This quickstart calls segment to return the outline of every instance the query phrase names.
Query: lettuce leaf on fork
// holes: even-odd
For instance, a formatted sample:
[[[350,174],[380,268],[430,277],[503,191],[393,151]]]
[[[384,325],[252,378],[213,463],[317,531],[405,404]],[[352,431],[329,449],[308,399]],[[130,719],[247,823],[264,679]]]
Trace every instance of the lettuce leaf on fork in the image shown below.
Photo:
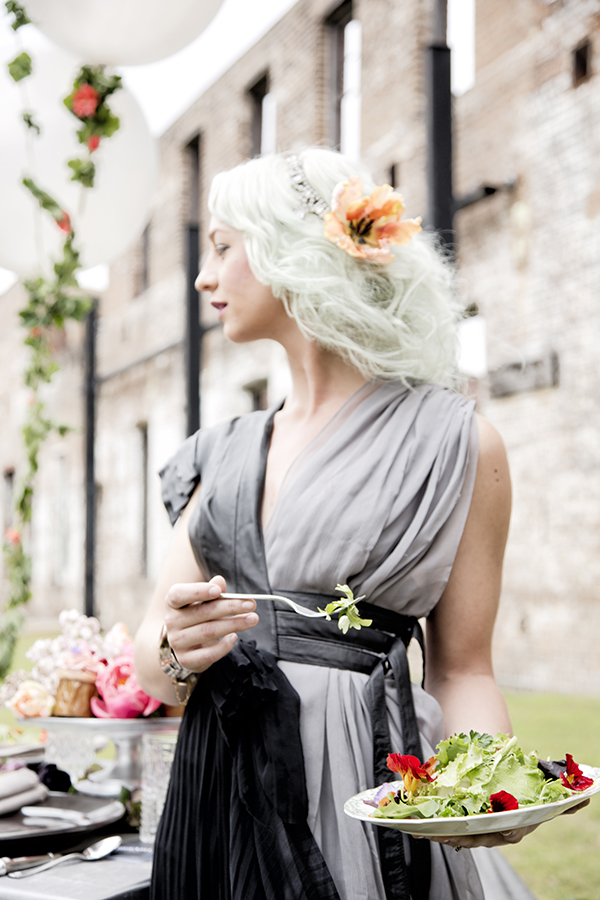
[[[335,590],[346,595],[345,598],[341,598],[333,601],[326,605],[325,609],[318,608],[320,612],[325,612],[327,621],[331,621],[333,615],[338,614],[338,626],[345,635],[351,627],[359,630],[363,627],[369,627],[372,623],[372,619],[364,619],[360,618],[356,604],[367,595],[354,598],[353,592],[347,584],[337,584]]]

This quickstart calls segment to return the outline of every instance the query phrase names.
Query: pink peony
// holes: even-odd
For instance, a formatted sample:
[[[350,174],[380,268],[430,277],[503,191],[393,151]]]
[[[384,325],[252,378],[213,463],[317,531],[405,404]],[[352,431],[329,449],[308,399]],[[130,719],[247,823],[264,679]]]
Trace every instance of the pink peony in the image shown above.
[[[96,684],[96,688],[101,698],[91,698],[91,708],[94,715],[101,718],[136,718],[140,716],[148,716],[160,707],[161,701],[149,697],[141,688],[135,676],[133,654],[133,645],[129,644],[124,649],[124,653],[106,665],[100,666]]]

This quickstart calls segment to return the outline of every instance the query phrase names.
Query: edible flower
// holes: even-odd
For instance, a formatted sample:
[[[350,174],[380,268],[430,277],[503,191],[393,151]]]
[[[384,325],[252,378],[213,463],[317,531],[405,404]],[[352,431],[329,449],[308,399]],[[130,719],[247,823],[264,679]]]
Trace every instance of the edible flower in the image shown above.
[[[561,774],[561,780],[564,786],[575,791],[582,791],[592,786],[594,782],[592,778],[584,776],[579,766],[573,759],[572,754],[566,753],[566,772]]]
[[[509,792],[502,790],[490,795],[490,801],[491,807],[488,812],[492,813],[518,809],[519,805],[518,800]]]
[[[363,196],[363,185],[359,176],[353,176],[349,181],[338,184],[334,191],[330,211],[325,214],[325,236],[351,256],[384,264],[392,262],[393,258],[389,245],[394,244],[400,245],[408,243],[421,229],[421,218],[401,221],[405,208],[402,196],[394,191],[392,187],[386,184],[375,188],[369,196]]]
[[[423,782],[431,782],[435,780],[431,773],[434,771],[437,761],[434,757],[430,757],[425,763],[421,763],[417,757],[410,755],[404,755],[393,753],[388,755],[387,760],[387,765],[390,770],[401,774],[407,794],[411,797],[414,795]]]

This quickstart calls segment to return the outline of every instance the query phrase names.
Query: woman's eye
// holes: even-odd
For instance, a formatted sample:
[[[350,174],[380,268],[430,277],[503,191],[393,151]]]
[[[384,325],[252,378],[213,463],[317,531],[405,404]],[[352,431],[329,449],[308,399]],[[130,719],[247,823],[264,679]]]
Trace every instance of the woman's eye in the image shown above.
[[[219,256],[223,256],[226,250],[229,249],[228,245],[221,244],[217,244],[215,250],[216,248],[216,251]]]

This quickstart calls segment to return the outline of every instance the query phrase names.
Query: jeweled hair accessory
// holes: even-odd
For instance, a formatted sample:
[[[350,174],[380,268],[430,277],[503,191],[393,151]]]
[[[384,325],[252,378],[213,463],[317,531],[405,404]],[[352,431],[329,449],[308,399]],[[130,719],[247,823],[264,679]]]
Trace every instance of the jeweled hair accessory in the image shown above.
[[[325,224],[324,233],[327,238],[353,257],[385,264],[392,262],[393,258],[389,244],[401,245],[406,244],[421,230],[421,218],[400,221],[405,209],[403,198],[388,185],[376,187],[369,196],[363,196],[363,186],[360,177],[354,176],[347,182],[339,184],[334,191],[330,210],[324,216]]]
[[[302,219],[309,213],[313,213],[323,219],[330,208],[330,207],[317,193],[310,184],[298,157],[295,154],[286,160],[291,181],[294,188],[298,193],[301,199],[300,206],[293,211]]]

